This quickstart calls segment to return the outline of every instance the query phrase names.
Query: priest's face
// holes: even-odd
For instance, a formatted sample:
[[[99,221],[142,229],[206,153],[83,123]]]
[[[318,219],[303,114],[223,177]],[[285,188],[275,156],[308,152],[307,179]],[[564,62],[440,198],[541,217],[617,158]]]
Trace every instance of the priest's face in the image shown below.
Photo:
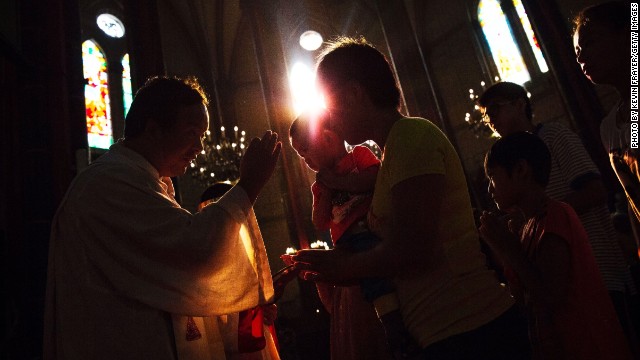
[[[197,104],[186,107],[179,111],[175,122],[173,126],[165,131],[162,136],[162,142],[158,144],[158,150],[161,154],[158,165],[158,170],[161,176],[167,176],[171,177],[184,175],[189,165],[203,149],[203,142],[209,123],[209,118],[207,108],[202,104]]]

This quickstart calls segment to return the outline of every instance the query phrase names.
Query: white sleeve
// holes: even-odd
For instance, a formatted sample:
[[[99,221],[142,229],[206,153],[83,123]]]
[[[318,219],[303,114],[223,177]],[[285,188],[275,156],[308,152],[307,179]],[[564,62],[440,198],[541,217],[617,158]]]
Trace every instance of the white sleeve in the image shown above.
[[[171,313],[204,316],[232,313],[255,306],[270,294],[264,294],[266,276],[257,273],[240,236],[241,226],[250,226],[246,215],[251,213],[251,205],[244,191],[237,186],[217,204],[211,205],[198,214],[192,214],[165,197],[157,181],[144,178],[134,179],[129,175],[120,174],[116,172],[100,172],[77,183],[58,214],[56,258],[56,267],[68,267],[70,271],[87,271],[77,275],[90,286],[103,286],[103,282],[122,295]],[[260,236],[258,247],[264,256],[264,247]]]

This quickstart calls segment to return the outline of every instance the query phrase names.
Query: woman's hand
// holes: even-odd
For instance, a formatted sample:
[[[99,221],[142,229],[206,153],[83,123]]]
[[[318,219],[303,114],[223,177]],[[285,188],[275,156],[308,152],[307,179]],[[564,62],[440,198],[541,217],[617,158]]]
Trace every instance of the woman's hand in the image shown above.
[[[296,268],[301,270],[304,279],[312,281],[328,283],[341,286],[346,286],[358,284],[358,280],[350,276],[352,267],[358,265],[352,261],[354,254],[347,251],[338,249],[324,250],[316,250],[308,249],[306,250],[299,250],[293,257]]]

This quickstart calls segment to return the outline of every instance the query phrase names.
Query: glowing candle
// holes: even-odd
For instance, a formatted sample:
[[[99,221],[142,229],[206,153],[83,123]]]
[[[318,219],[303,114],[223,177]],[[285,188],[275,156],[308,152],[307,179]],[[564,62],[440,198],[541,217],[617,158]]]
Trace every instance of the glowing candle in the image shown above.
[[[315,242],[310,244],[310,247],[313,249],[324,248],[322,249],[329,250],[328,244],[327,243],[320,240],[318,240]]]

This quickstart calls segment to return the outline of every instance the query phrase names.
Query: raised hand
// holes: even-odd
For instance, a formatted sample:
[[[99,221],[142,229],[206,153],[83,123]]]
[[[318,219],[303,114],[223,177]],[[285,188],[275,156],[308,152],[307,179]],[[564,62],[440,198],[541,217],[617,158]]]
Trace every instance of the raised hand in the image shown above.
[[[281,150],[282,145],[278,138],[278,134],[268,130],[261,139],[256,137],[250,143],[241,161],[240,168],[240,179],[238,183],[247,193],[250,200],[253,203],[261,190],[272,174]]]

